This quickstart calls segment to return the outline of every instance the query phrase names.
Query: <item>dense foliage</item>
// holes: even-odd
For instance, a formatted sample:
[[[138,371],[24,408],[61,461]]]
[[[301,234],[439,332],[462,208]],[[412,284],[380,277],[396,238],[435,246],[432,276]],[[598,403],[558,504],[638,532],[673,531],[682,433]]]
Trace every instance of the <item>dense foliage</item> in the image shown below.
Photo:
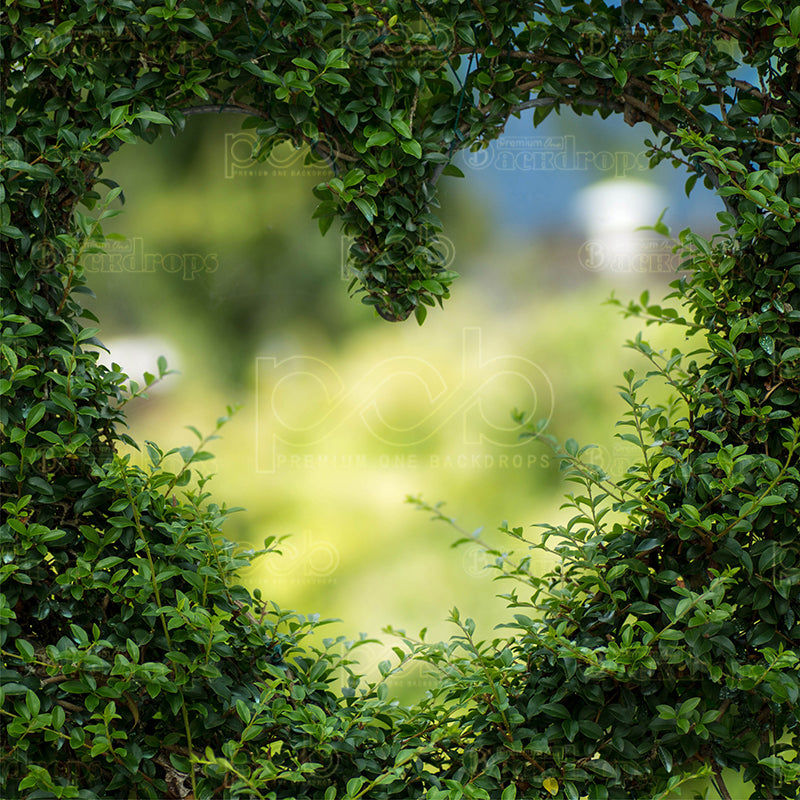
[[[132,0],[8,1],[2,16],[2,432],[2,791],[4,797],[477,797],[650,798],[666,796],[698,774],[724,799],[734,770],[752,785],[752,797],[793,798],[800,775],[798,714],[800,614],[799,562],[800,332],[800,7],[763,0],[739,2],[497,3],[389,1],[377,7],[310,0],[139,3]],[[446,298],[456,274],[443,269],[436,243],[436,182],[458,149],[481,146],[500,134],[509,115],[534,106],[536,123],[561,106],[650,126],[652,162],[671,158],[721,197],[720,234],[709,242],[686,230],[677,243],[689,273],[672,284],[681,312],[653,305],[647,296],[623,309],[650,322],[683,326],[698,349],[656,353],[640,338],[630,344],[651,363],[645,378],[627,373],[621,394],[629,405],[621,436],[641,447],[641,457],[617,483],[581,458],[584,449],[570,441],[559,451],[566,476],[581,487],[569,500],[575,516],[527,545],[555,552],[561,561],[548,576],[529,575],[522,529],[507,530],[524,554],[517,562],[497,552],[498,568],[520,586],[509,594],[511,635],[490,643],[474,641],[472,622],[453,616],[461,632],[446,644],[400,637],[399,660],[422,659],[441,676],[435,690],[411,709],[389,701],[385,681],[333,690],[333,677],[349,670],[349,650],[308,648],[301,641],[320,621],[282,611],[236,584],[243,559],[219,532],[228,510],[212,502],[197,471],[208,441],[168,454],[146,442],[152,468],[144,471],[117,454],[126,401],[144,390],[96,361],[97,327],[86,327],[84,257],[103,245],[102,227],[120,190],[102,178],[102,165],[118,147],[182,128],[187,113],[240,110],[259,137],[261,158],[287,136],[327,159],[335,175],[316,188],[322,232],[337,218],[352,236],[353,289],[385,319],[425,318],[426,308]],[[666,381],[675,394],[667,406],[651,405],[644,394],[649,381]]]

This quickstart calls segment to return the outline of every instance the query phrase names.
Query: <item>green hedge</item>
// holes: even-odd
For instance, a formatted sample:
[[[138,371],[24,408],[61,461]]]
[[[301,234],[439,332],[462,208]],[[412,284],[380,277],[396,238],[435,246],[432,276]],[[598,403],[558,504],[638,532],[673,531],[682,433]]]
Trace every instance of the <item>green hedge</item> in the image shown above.
[[[2,462],[2,792],[4,797],[535,798],[665,798],[699,775],[720,798],[731,798],[731,775],[752,784],[752,798],[794,798],[800,773],[798,725],[800,354],[800,91],[797,80],[800,9],[771,2],[587,2],[475,3],[392,0],[378,7],[299,0],[139,3],[132,0],[8,1],[0,21],[2,40]],[[508,593],[510,634],[491,642],[475,641],[472,621],[452,617],[460,632],[448,642],[430,643],[400,635],[397,658],[422,661],[438,674],[437,686],[417,705],[403,708],[389,698],[385,678],[369,685],[353,673],[343,691],[333,691],[334,679],[351,671],[353,651],[329,640],[320,651],[302,641],[324,621],[281,610],[237,583],[236,570],[248,561],[220,533],[229,510],[211,501],[199,468],[212,435],[178,451],[183,466],[170,471],[160,448],[147,441],[148,470],[119,455],[126,402],[147,390],[97,362],[95,318],[82,308],[85,256],[103,248],[102,228],[121,189],[102,177],[103,162],[120,146],[182,129],[187,114],[235,109],[258,135],[260,158],[287,137],[328,161],[335,176],[315,187],[322,233],[337,219],[356,242],[350,250],[351,290],[386,320],[417,319],[448,297],[454,279],[437,247],[436,182],[458,149],[482,147],[501,133],[508,116],[534,106],[534,123],[563,107],[649,125],[651,164],[666,159],[688,170],[687,192],[699,178],[720,196],[720,233],[708,241],[686,230],[675,241],[688,274],[671,284],[680,312],[641,299],[622,309],[650,323],[678,325],[702,344],[692,352],[655,353],[641,337],[630,344],[650,362],[646,376],[625,373],[622,436],[642,453],[618,482],[582,459],[583,446],[553,442],[567,478],[579,487],[567,499],[573,518],[530,542],[515,528],[516,561],[494,551],[499,571],[518,587]],[[553,551],[561,562],[544,577],[529,574],[528,549]],[[667,382],[674,398],[664,406],[647,402],[650,381]]]

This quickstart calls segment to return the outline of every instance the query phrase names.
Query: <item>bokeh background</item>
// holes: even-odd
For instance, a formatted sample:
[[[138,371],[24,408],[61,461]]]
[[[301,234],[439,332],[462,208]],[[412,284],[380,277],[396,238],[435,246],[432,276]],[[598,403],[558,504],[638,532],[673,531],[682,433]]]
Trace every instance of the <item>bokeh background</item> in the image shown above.
[[[461,274],[444,309],[430,313],[425,325],[386,323],[348,293],[346,242],[334,225],[323,239],[314,220],[311,188],[331,174],[311,155],[282,144],[265,163],[252,162],[252,137],[234,114],[191,117],[183,134],[123,148],[103,170],[124,188],[124,213],[104,226],[104,232],[125,238],[109,240],[107,252],[85,257],[95,298],[86,302],[101,320],[101,339],[132,378],[155,369],[159,354],[177,371],[129,406],[130,431],[137,441],[154,440],[164,448],[196,443],[187,424],[209,433],[229,404],[242,406],[213,445],[217,460],[205,463],[216,499],[246,509],[232,518],[226,534],[244,546],[258,548],[267,536],[284,537],[282,553],[253,562],[243,581],[282,607],[342,620],[326,627],[325,635],[382,639],[359,649],[364,670],[376,675],[378,662],[393,658],[387,624],[414,634],[426,626],[428,640],[451,635],[450,608],[476,620],[481,639],[497,636],[493,629],[511,615],[497,595],[510,589],[485,567],[490,560],[476,544],[452,548],[457,532],[406,502],[408,494],[443,506],[468,534],[482,527],[481,537],[501,550],[512,546],[497,529],[505,522],[536,538],[536,524],[564,522],[563,495],[570,490],[547,446],[521,438],[512,410],[547,421],[552,435],[598,445],[592,457],[618,476],[632,454],[615,436],[615,424],[626,408],[616,389],[626,369],[648,370],[643,359],[623,345],[644,327],[604,300],[664,296],[680,265],[668,239],[635,227],[654,224],[661,213],[674,235],[687,225],[706,235],[716,227],[717,199],[699,184],[689,200],[682,191],[686,174],[665,163],[650,172],[642,143],[650,131],[565,112],[534,128],[529,114],[510,120],[503,136],[482,151],[456,157],[467,179],[441,179],[442,244],[452,268]],[[420,696],[430,679],[411,670],[393,685],[402,700]],[[645,337],[656,348],[680,345],[681,331],[648,328]]]

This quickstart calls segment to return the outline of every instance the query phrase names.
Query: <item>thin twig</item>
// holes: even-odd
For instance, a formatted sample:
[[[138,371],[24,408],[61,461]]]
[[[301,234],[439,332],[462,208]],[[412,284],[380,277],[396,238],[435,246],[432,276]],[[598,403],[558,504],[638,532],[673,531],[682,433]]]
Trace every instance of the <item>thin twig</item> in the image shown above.
[[[720,766],[716,763],[712,763],[712,769],[715,775],[715,781],[717,790],[723,800],[733,800],[728,790],[723,778]]]

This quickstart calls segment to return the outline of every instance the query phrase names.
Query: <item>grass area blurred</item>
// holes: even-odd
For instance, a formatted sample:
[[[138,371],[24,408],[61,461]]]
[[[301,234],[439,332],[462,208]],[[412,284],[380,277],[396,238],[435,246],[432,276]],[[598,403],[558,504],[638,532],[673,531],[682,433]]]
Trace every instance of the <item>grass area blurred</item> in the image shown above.
[[[124,149],[103,173],[126,188],[126,212],[105,230],[123,233],[128,242],[115,244],[117,261],[99,256],[89,266],[103,338],[119,354],[121,338],[136,337],[153,371],[157,354],[169,348],[181,373],[130,407],[131,432],[136,440],[153,439],[163,448],[194,443],[186,424],[209,433],[228,403],[243,405],[212,448],[218,458],[205,466],[218,475],[210,485],[218,500],[247,509],[231,519],[228,537],[257,548],[266,536],[286,536],[282,555],[263,558],[244,574],[245,582],[282,607],[344,620],[323,630],[323,636],[378,634],[386,624],[414,633],[427,626],[429,640],[452,634],[446,619],[452,606],[476,620],[481,638],[493,638],[493,627],[510,616],[496,595],[509,587],[493,582],[485,554],[474,544],[451,550],[456,534],[404,502],[409,494],[444,506],[469,533],[478,528],[503,550],[497,527],[505,520],[536,535],[535,523],[564,521],[569,513],[558,509],[567,490],[551,452],[541,443],[521,441],[510,412],[519,408],[532,419],[549,418],[549,432],[599,446],[594,458],[613,474],[622,472],[633,448],[614,439],[614,425],[626,408],[615,387],[630,366],[646,373],[647,363],[622,345],[644,327],[601,302],[613,291],[625,299],[649,287],[660,297],[670,277],[665,274],[588,273],[580,264],[581,242],[555,235],[539,240],[516,240],[491,227],[479,199],[463,181],[443,185],[443,215],[456,270],[462,274],[444,310],[430,314],[424,326],[387,324],[347,295],[342,273],[343,240],[333,231],[323,240],[310,216],[315,204],[309,189],[325,175],[287,149],[259,175],[229,175],[239,121],[219,118],[190,126],[183,138]],[[391,656],[391,638],[360,649],[364,666],[374,677],[379,662]],[[396,690],[405,700],[420,695],[429,679],[410,671]],[[677,345],[679,330],[650,329],[645,337],[657,348]]]

